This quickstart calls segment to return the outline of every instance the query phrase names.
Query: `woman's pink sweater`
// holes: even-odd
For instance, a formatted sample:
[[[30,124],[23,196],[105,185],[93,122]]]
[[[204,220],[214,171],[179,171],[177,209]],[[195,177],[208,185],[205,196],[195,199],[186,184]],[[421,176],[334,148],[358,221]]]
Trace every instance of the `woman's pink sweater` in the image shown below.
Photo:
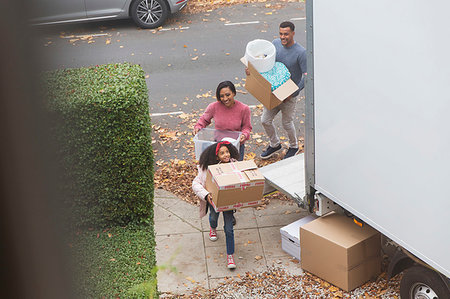
[[[245,137],[245,141],[249,139],[252,128],[251,121],[251,115],[250,108],[246,105],[236,100],[233,107],[229,108],[219,101],[214,102],[208,105],[204,113],[199,120],[195,126],[195,128],[201,129],[206,127],[211,123],[211,119],[214,119],[215,129],[222,130],[238,131],[242,132]]]

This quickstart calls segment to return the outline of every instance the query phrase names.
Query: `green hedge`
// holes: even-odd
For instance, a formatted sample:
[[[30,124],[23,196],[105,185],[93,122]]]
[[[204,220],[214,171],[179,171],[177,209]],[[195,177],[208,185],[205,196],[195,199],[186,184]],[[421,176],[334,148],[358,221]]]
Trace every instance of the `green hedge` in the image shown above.
[[[63,184],[68,197],[66,201],[70,206],[69,215],[75,225],[102,227],[114,224],[122,225],[132,222],[153,222],[153,154],[151,144],[151,127],[148,102],[148,94],[143,71],[140,66],[128,64],[111,64],[86,68],[59,70],[47,73],[44,85],[53,122],[53,127],[59,148],[60,159],[64,168],[65,179]]]

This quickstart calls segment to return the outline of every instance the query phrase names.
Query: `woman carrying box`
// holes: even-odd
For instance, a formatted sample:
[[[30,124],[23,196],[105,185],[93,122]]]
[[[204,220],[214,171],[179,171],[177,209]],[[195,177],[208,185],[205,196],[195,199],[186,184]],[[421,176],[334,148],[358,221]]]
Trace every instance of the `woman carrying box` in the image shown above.
[[[205,189],[206,177],[208,166],[220,163],[225,163],[234,162],[239,156],[236,148],[231,144],[227,140],[211,145],[203,151],[199,159],[198,174],[193,181],[192,186],[194,192],[200,199],[200,216],[201,218],[206,215],[208,207],[209,205],[209,219],[210,227],[209,238],[212,242],[217,240],[217,234],[216,230],[218,223],[218,219],[219,215],[209,203],[212,199],[211,194]],[[223,211],[224,229],[226,239],[227,261],[227,266],[230,270],[236,268],[235,262],[233,257],[235,245],[234,239],[233,218],[233,211]]]
[[[250,108],[241,102],[234,99],[236,95],[236,90],[234,84],[229,81],[224,81],[218,84],[216,91],[216,102],[209,104],[204,113],[194,127],[194,135],[211,123],[211,119],[214,119],[215,125],[215,129],[220,130],[238,131],[242,132],[240,139],[239,157],[238,161],[242,161],[244,157],[245,146],[244,145],[245,141],[249,139],[252,128],[251,121],[251,115]]]

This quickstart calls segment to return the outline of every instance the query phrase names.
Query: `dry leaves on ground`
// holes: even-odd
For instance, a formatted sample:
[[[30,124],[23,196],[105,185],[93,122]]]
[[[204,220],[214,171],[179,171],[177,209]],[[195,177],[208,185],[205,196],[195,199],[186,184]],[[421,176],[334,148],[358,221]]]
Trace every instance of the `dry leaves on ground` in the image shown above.
[[[385,278],[385,273],[381,273],[376,282],[369,282],[358,288],[350,292],[346,292],[311,274],[307,273],[300,275],[292,275],[288,273],[283,269],[279,267],[270,267],[267,271],[259,273],[251,272],[233,277],[228,277],[216,288],[209,290],[199,286],[183,295],[175,295],[168,293],[163,293],[160,298],[259,298],[355,298],[359,299],[380,298],[398,298],[400,280],[401,276],[399,275],[388,281]]]
[[[229,6],[238,4],[259,3],[268,3],[265,8],[271,8],[276,7],[288,2],[297,2],[301,3],[305,0],[280,0],[276,1],[266,0],[189,0],[186,9],[181,12],[188,13],[193,13],[208,12],[223,6]],[[272,2],[277,2],[276,4]]]

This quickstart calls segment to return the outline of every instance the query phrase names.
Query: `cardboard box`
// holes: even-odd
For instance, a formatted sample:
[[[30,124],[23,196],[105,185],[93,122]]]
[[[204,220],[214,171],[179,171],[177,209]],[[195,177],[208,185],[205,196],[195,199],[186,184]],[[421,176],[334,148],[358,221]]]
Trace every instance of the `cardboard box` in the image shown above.
[[[241,62],[248,67],[250,74],[246,79],[245,88],[258,100],[268,109],[272,109],[280,104],[289,96],[298,90],[298,86],[290,79],[272,92],[271,89],[271,83],[266,80],[253,66],[249,61],[248,63],[244,56],[242,59],[241,57]]]
[[[248,161],[244,161],[210,165],[208,169],[206,180],[206,188],[212,195],[213,199],[211,203],[217,212],[235,209],[243,207],[256,206],[262,204],[262,198],[265,180],[252,159]]]
[[[348,217],[333,212],[302,226],[300,230],[301,264],[303,269],[325,280],[346,291],[349,291],[378,276],[381,269],[381,238],[380,233],[367,225],[359,227]]]
[[[304,225],[316,219],[318,217],[312,214],[307,216],[292,223],[281,228],[280,228],[282,247],[283,250],[300,261],[300,241],[299,228]]]

